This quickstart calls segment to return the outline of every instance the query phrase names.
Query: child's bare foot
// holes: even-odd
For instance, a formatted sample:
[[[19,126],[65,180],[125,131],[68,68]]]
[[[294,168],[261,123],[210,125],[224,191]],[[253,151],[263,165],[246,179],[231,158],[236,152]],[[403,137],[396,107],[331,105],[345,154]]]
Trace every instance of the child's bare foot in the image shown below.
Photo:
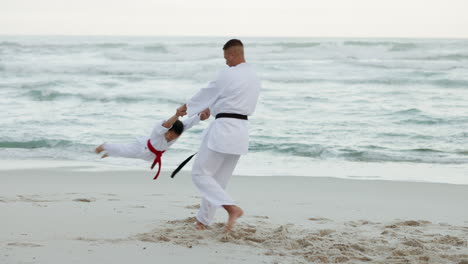
[[[235,205],[223,205],[223,206],[226,210],[228,212],[229,216],[227,224],[225,228],[225,231],[230,231],[234,225],[236,220],[243,215],[243,210],[239,207]]]
[[[103,151],[104,151],[103,145],[102,144],[100,145],[95,149],[95,153],[99,154],[100,153]]]
[[[197,230],[206,230],[206,226],[202,223],[197,220],[196,227]]]

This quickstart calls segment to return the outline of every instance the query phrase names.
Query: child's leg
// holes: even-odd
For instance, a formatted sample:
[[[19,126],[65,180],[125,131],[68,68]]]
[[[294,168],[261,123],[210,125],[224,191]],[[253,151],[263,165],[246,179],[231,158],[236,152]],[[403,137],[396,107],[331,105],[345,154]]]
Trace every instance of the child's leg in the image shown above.
[[[105,143],[96,148],[96,152],[99,153],[103,151],[104,151],[108,152],[106,154],[101,157],[104,158],[108,156],[111,157],[115,157],[136,158],[140,158],[142,150],[142,146],[144,148],[139,142],[136,141],[132,143],[118,144],[113,144]]]

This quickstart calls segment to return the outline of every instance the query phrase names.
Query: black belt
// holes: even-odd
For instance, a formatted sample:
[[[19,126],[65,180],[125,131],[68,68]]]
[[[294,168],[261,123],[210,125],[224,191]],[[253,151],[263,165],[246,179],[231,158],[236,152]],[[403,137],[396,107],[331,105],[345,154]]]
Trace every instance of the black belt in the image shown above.
[[[216,119],[221,118],[232,118],[237,119],[248,120],[248,116],[246,115],[237,114],[231,113],[220,113],[216,115]]]
[[[229,113],[220,113],[216,115],[216,119],[221,118],[233,118],[237,119],[248,120],[248,116],[246,115],[237,114]],[[195,153],[182,162],[173,172],[171,175],[171,178],[174,178],[177,173],[193,158],[193,156],[197,154],[198,153]]]
[[[171,175],[171,178],[174,178],[177,173],[194,157],[197,153],[194,154],[190,156],[179,165],[176,169],[176,170],[173,171]]]

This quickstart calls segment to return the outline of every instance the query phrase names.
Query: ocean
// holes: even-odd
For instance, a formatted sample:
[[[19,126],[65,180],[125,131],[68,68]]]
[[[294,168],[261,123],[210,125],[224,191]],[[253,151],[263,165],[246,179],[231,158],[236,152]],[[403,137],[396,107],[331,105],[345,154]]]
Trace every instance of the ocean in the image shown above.
[[[242,175],[325,176],[355,179],[421,181],[468,184],[468,39],[392,39],[242,38],[245,45],[246,60],[255,67],[262,81],[262,90],[256,112],[250,119],[250,153],[242,158],[235,173]],[[102,142],[128,142],[139,136],[148,135],[156,123],[171,116],[177,108],[199,89],[208,84],[225,65],[222,46],[229,38],[215,37],[124,37],[72,36],[0,36],[0,160],[73,160],[147,169],[151,165],[144,161],[119,158],[100,159],[92,150]],[[186,132],[164,155],[163,169],[172,169],[186,157],[197,151],[203,129],[207,127],[209,120]]]

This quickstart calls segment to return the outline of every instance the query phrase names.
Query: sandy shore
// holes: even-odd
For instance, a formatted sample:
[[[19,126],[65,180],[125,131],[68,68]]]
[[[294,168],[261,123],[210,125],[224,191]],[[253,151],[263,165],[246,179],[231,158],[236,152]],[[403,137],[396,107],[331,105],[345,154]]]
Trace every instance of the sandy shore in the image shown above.
[[[157,181],[152,181],[153,172],[140,170],[130,171],[95,170],[90,166],[70,163],[52,168],[15,169],[6,165],[0,172],[0,263],[160,263],[164,262],[179,263],[445,263],[468,264],[468,185],[374,181],[308,177],[259,177],[235,176],[227,189],[246,213],[231,233],[222,233],[226,214],[221,210],[217,213],[215,224],[205,231],[197,231],[194,227],[194,218],[200,198],[187,173],[182,173],[174,179],[169,178],[168,172],[163,172]]]

